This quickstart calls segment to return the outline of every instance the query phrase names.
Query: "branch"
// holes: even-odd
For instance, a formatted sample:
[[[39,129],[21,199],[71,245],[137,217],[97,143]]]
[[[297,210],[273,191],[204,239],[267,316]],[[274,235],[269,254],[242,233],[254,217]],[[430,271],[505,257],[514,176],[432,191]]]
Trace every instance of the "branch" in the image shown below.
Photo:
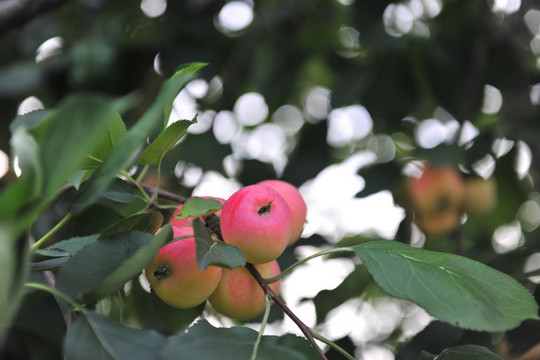
[[[261,287],[265,294],[269,296],[283,311],[297,326],[302,332],[306,338],[307,338],[318,353],[321,359],[327,360],[326,356],[322,350],[318,345],[311,332],[308,326],[305,325],[290,309],[281,299],[270,287],[264,280],[261,275],[253,265],[247,262],[246,267],[253,277]]]
[[[47,11],[64,4],[68,0],[9,0],[0,2],[0,36],[12,28],[23,25],[37,16]]]

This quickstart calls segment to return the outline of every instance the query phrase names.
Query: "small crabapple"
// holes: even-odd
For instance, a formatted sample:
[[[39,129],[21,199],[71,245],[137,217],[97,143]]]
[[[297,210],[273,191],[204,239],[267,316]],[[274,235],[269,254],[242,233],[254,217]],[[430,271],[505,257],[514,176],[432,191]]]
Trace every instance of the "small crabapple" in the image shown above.
[[[171,306],[182,309],[194,307],[204,302],[212,293],[216,288],[221,277],[222,267],[210,266],[204,271],[198,267],[196,256],[196,245],[194,237],[189,237],[182,239],[176,240],[162,247],[152,261],[145,270],[145,274],[148,281],[158,297]],[[173,227],[174,237],[193,235],[193,229],[186,227]]]
[[[220,313],[233,319],[243,321],[251,319],[263,312],[265,308],[264,296],[264,292],[246,267],[239,267],[232,270],[228,269],[223,269],[222,277],[217,288],[210,297],[209,301],[213,308]],[[276,259],[268,263],[254,265],[264,279],[276,276],[280,274],[280,269]],[[270,284],[270,288],[278,295],[280,288],[280,280]]]
[[[278,192],[266,185],[249,185],[234,193],[224,204],[221,216],[221,231],[224,242],[234,245],[242,251],[246,258],[247,262],[256,264],[269,262],[281,255],[287,246],[290,239],[293,225],[293,215],[286,202]]]

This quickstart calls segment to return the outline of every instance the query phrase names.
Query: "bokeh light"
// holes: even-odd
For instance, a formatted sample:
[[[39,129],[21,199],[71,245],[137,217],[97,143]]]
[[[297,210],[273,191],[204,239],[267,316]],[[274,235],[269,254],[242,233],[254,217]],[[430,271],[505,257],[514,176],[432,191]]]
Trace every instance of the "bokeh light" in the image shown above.
[[[17,110],[17,115],[21,115],[37,110],[44,109],[44,105],[41,100],[34,96],[30,96],[30,97],[25,98],[20,104]]]
[[[0,151],[0,178],[4,177],[9,170],[9,158],[7,154],[1,150]]]
[[[62,49],[63,45],[63,38],[59,36],[55,36],[47,40],[40,45],[37,50],[35,59],[36,63],[44,62],[43,61],[60,53]]]
[[[261,94],[255,92],[252,92],[241,95],[237,100],[234,106],[233,110],[237,118],[242,125],[249,126],[254,126],[263,122],[268,117],[269,110],[264,98]]]
[[[220,11],[217,17],[216,26],[218,29],[228,35],[234,35],[247,27],[252,23],[254,15],[252,2],[250,3],[243,1],[232,1],[225,4]]]
[[[520,223],[518,221],[514,221],[510,223],[499,227],[494,231],[492,239],[492,245],[495,251],[501,254],[509,252],[516,249],[520,246],[524,244],[524,239]]]
[[[228,144],[232,142],[240,133],[243,127],[239,123],[236,118],[233,112],[225,110],[218,112],[214,120],[213,127],[213,133],[217,141],[222,144]]]
[[[164,14],[167,8],[167,1],[165,0],[142,0],[140,4],[140,7],[142,11],[147,17],[151,18],[155,18],[160,16]]]
[[[485,85],[484,90],[484,96],[482,108],[482,112],[485,114],[494,114],[498,113],[501,107],[503,102],[503,98],[500,90],[495,87],[491,85]]]
[[[373,121],[368,111],[362,106],[356,105],[333,109],[328,116],[328,123],[327,142],[330,146],[339,147],[361,139],[368,135],[372,131],[373,125]]]
[[[330,111],[330,105],[331,95],[329,90],[323,87],[316,86],[309,89],[305,92],[303,98],[304,112],[306,115],[308,121],[312,122],[317,122],[326,118]]]

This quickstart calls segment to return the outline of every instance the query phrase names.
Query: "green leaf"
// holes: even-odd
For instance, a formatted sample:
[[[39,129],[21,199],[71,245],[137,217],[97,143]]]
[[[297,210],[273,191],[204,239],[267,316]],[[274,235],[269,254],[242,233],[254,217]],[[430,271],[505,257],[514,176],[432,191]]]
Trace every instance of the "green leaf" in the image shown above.
[[[172,235],[171,225],[167,225],[154,238],[151,234],[138,232],[119,233],[106,238],[100,239],[95,243],[86,246],[77,252],[57,273],[57,288],[72,297],[80,299],[84,302],[92,301],[115,292],[144,269],[163,245]]]
[[[84,247],[97,241],[98,234],[81,237],[76,237],[60,241],[43,249],[39,249],[35,251],[35,253],[41,255],[49,257],[68,257],[72,256]]]
[[[446,349],[439,354],[435,359],[438,360],[502,360],[502,358],[485,347],[476,345],[463,345]]]
[[[0,347],[2,344],[2,340],[9,329],[12,322],[16,315],[24,293],[24,289],[23,285],[28,277],[29,264],[29,256],[27,243],[23,242],[17,245],[15,231],[8,225],[0,221],[0,310]]]
[[[127,327],[105,316],[95,313],[89,313],[85,316],[80,315],[73,323],[66,335],[64,344],[65,352],[65,358],[72,360],[93,360],[97,359],[104,360],[121,360],[126,359],[139,360],[145,360],[160,359],[159,354],[160,350],[166,345],[166,339],[154,330],[141,330]]]
[[[145,165],[153,165],[157,166],[161,161],[164,156],[186,133],[189,126],[196,123],[197,116],[192,121],[186,120],[181,120],[173,123],[164,130],[144,151],[139,158],[139,163]]]
[[[194,235],[196,242],[197,262],[200,269],[205,270],[208,266],[213,265],[233,269],[246,264],[246,259],[243,253],[236,247],[234,245],[215,242],[212,240],[211,235],[203,223],[197,218],[193,222]]]
[[[411,301],[422,307],[432,315],[441,320],[463,328],[481,331],[503,331],[516,327],[525,319],[537,319],[538,307],[531,294],[513,278],[507,275],[476,261],[460,256],[414,248],[395,241],[373,241],[356,246],[355,251],[380,287],[390,295]]]
[[[179,213],[175,218],[184,219],[191,217],[196,217],[209,215],[216,212],[222,208],[222,204],[218,201],[214,199],[209,198],[195,197],[191,197],[184,203]]]
[[[206,66],[206,63],[193,62],[180,65],[175,72],[171,77],[171,82],[175,82],[181,80],[182,86],[192,79],[193,74],[200,69]],[[172,111],[174,99],[179,91],[181,89],[179,88],[175,93],[171,93],[167,99],[164,108],[163,129],[165,129]]]
[[[198,306],[187,309],[180,309],[172,307],[164,302],[152,291],[151,294],[152,304],[156,314],[159,319],[173,334],[184,330],[200,315],[201,315],[206,305],[206,301]]]
[[[105,192],[102,195],[103,198],[111,200],[115,202],[122,203],[129,203],[135,200],[137,196],[134,192],[132,187],[129,186],[126,182],[119,179],[115,179]]]
[[[250,358],[258,333],[248,327],[213,328],[205,319],[188,328],[187,333],[179,335],[171,339],[161,354],[165,360],[204,359],[236,360]],[[260,343],[257,354],[257,360],[273,360],[277,359],[298,360],[308,360],[315,359],[319,356],[306,340],[290,333],[280,337],[274,336],[263,336]]]
[[[106,127],[92,145],[83,164],[81,165],[81,169],[94,169],[100,166],[108,153],[118,141],[127,131],[124,123],[120,115],[116,111],[112,116],[107,119]]]
[[[45,182],[42,164],[40,155],[41,151],[39,144],[35,140],[29,133],[25,127],[19,127],[13,135],[10,141],[12,149],[13,155],[17,157],[21,171],[21,177],[17,180],[25,183],[28,192],[24,198],[28,201],[30,201],[40,195],[42,191]]]
[[[159,212],[155,211],[151,211],[143,214],[137,214],[130,217],[124,219],[118,223],[113,225],[104,231],[101,235],[102,238],[118,233],[132,231],[137,231],[147,233],[154,234],[158,231],[161,226],[163,222],[163,215]]]
[[[41,109],[25,113],[26,114],[16,116],[14,120],[10,123],[10,131],[13,135],[19,127],[23,126],[27,128],[27,129],[31,129],[36,127],[49,116],[54,113],[54,110],[48,109]]]
[[[83,164],[89,151],[102,134],[110,120],[117,115],[112,102],[101,97],[88,95],[78,95],[66,98],[60,105],[57,111],[42,122],[33,131],[40,147],[45,178],[45,193],[46,197],[56,194],[57,189],[66,183],[70,175]]]
[[[138,122],[120,139],[107,155],[103,163],[95,172],[88,182],[88,186],[79,195],[72,208],[73,214],[78,214],[95,201],[114,179],[120,170],[127,166],[133,159],[134,155],[154,129],[160,124],[165,109],[165,114],[168,118],[167,111],[170,115],[170,106],[172,109],[172,103],[179,91],[192,77],[195,72],[206,64],[197,63],[188,65],[183,67],[170,79],[164,83],[153,104]]]

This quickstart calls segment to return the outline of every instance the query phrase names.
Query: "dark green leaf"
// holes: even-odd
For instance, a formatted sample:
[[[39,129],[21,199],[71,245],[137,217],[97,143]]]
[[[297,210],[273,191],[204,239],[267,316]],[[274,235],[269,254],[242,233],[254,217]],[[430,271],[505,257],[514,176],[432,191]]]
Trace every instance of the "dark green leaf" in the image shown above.
[[[197,218],[193,220],[194,237],[195,235],[197,254],[197,262],[200,269],[205,270],[209,265],[214,265],[231,269],[246,265],[246,260],[244,254],[236,247],[232,245],[214,242],[211,237],[211,235],[203,223]]]
[[[21,177],[17,180],[24,183],[28,192],[21,200],[31,201],[36,197],[41,194],[45,182],[44,175],[43,166],[40,155],[41,151],[39,144],[35,140],[28,132],[25,127],[20,127],[15,132],[12,137],[10,142],[14,156],[17,156],[19,162],[19,166],[21,170]]]
[[[438,360],[502,360],[502,358],[488,349],[482,346],[472,345],[463,345],[446,349],[439,354],[435,359]]]
[[[179,335],[171,339],[161,354],[166,360],[203,359],[236,360],[250,358],[258,333],[246,327],[218,328],[213,327],[204,319],[189,328],[187,333]],[[263,336],[257,352],[257,360],[273,360],[277,359],[298,360],[309,360],[317,358],[317,353],[306,340],[291,334],[288,334],[280,337],[274,336]]]
[[[124,123],[120,115],[116,111],[107,121],[106,127],[92,145],[87,155],[88,155],[85,161],[80,167],[84,169],[94,169],[100,166],[108,153],[118,141],[127,131]]]
[[[375,241],[356,246],[355,251],[381,288],[390,295],[414,302],[442,321],[464,328],[482,331],[502,331],[517,327],[524,319],[536,319],[538,307],[531,294],[513,278],[507,275],[476,261],[460,256],[414,248],[395,241]]]
[[[190,125],[197,123],[196,116],[192,121],[184,120],[176,121],[169,126],[144,150],[139,159],[139,163],[145,165],[153,165],[157,166],[161,161],[163,157],[186,133]]]
[[[141,330],[127,327],[105,316],[95,313],[88,313],[86,316],[80,315],[73,323],[66,336],[64,345],[65,351],[65,358],[72,360],[94,360],[98,359],[103,360],[124,360],[122,359],[143,360],[160,359],[159,354],[160,350],[166,345],[166,339],[154,330]]]
[[[119,203],[129,203],[135,200],[137,197],[134,192],[132,187],[131,187],[124,181],[116,179],[102,195],[102,197]]]
[[[115,292],[147,266],[162,246],[172,235],[172,230],[168,224],[155,238],[151,234],[138,232],[120,233],[99,240],[95,243],[86,246],[77,252],[57,273],[57,288],[72,297],[90,301]]]
[[[46,196],[54,195],[59,187],[66,183],[70,175],[82,165],[95,142],[103,133],[110,120],[117,116],[112,102],[98,96],[82,95],[80,96],[71,96],[62,102],[55,113],[50,116],[37,127],[33,131],[41,147],[42,160],[46,182],[45,191]]]
[[[153,308],[157,316],[169,330],[172,334],[186,329],[199,315],[201,315],[205,307],[206,303],[204,302],[198,306],[187,309],[180,309],[172,307],[164,302],[152,291],[151,295]]]
[[[137,231],[147,233],[154,234],[158,231],[161,226],[163,222],[163,215],[159,212],[155,211],[151,211],[143,214],[139,214],[126,218],[107,229],[101,234],[101,237],[106,237],[118,233],[132,231]]]
[[[26,129],[31,129],[37,126],[46,118],[50,115],[54,113],[54,110],[47,109],[47,110],[41,109],[43,110],[37,110],[21,115],[17,115],[10,125],[10,130],[13,135],[17,129],[21,126],[28,128]]]
[[[181,88],[189,81],[197,70],[205,65],[199,63],[197,64],[191,64],[182,68],[170,79],[163,84],[157,97],[153,104],[143,116],[116,144],[109,152],[104,161],[89,180],[85,191],[81,192],[76,203],[73,204],[72,213],[77,214],[94,202],[97,197],[106,189],[116,176],[118,172],[128,165],[139,148],[155,127],[159,125],[164,113],[164,108],[168,109]],[[170,110],[165,110],[165,113],[168,119],[167,111],[170,113]]]
[[[175,218],[184,219],[190,217],[196,217],[208,215],[214,213],[222,208],[222,204],[218,201],[214,199],[209,198],[195,197],[191,197],[184,203],[180,211],[179,215],[175,216]]]
[[[84,247],[97,241],[98,236],[97,234],[83,237],[76,237],[65,240],[60,241],[43,249],[36,250],[36,253],[44,256],[51,257],[65,257],[72,256]]]
[[[173,107],[173,103],[176,96],[182,86],[192,79],[193,74],[200,69],[206,66],[208,64],[197,62],[193,62],[180,65],[175,72],[171,77],[170,82],[174,84],[178,83],[182,84],[176,88],[177,90],[168,94],[168,98],[165,99],[163,125],[163,129],[165,128],[168,122]]]
[[[127,260],[122,263],[108,276],[104,280],[94,292],[90,295],[98,298],[113,293],[123,286],[126,282],[139,274],[153,259],[164,244],[172,238],[172,227],[168,224],[161,229],[161,230],[152,240],[149,245],[141,248],[132,256]]]
[[[69,259],[70,258],[65,256],[63,257],[48,258],[47,260],[37,261],[35,261],[30,264],[30,267],[32,271],[37,271],[56,270],[62,267]]]

